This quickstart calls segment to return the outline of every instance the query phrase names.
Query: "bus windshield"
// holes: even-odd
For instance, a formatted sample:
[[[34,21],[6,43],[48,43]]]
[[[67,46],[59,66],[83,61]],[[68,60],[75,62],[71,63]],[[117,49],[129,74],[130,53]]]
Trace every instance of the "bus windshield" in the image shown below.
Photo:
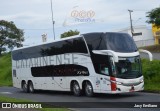
[[[123,52],[121,53],[125,52],[127,53],[132,52],[136,52],[137,50],[137,48],[135,44],[133,39],[131,38],[129,34],[121,33],[106,33],[105,41],[106,41],[107,48],[108,50],[112,50],[116,52]]]
[[[119,62],[117,63],[115,63],[116,72],[115,76],[118,78],[129,79],[137,78],[141,76],[142,76],[141,66],[140,57],[138,56],[136,57],[121,58],[119,58]]]

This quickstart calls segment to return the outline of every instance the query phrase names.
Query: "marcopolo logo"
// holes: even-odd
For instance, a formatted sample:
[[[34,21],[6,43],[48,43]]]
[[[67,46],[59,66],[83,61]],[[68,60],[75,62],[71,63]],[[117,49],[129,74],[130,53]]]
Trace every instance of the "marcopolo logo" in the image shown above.
[[[95,12],[92,10],[84,11],[86,10],[75,10],[71,11],[71,12],[70,16],[74,18],[75,22],[95,22],[94,16],[95,18]]]

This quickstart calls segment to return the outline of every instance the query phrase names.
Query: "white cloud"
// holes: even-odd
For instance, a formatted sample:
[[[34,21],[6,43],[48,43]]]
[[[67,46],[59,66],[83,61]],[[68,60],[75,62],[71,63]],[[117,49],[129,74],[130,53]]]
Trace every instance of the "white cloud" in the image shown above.
[[[86,32],[99,31],[110,30],[114,29],[123,28],[127,26],[129,26],[129,16],[128,9],[132,9],[134,12],[132,13],[133,23],[136,22],[136,25],[142,24],[144,25],[148,25],[145,23],[146,19],[146,12],[149,11],[154,8],[160,6],[160,1],[158,0],[133,0],[135,1],[127,0],[94,0],[66,0],[68,1],[62,0],[52,0],[53,4],[54,20],[56,21],[55,26],[56,34],[58,40],[58,36],[65,31],[69,30],[71,27],[74,31],[74,29],[79,29],[81,33],[82,32]],[[0,14],[0,19],[6,19],[4,20],[14,21],[16,25],[20,28],[27,29],[47,29],[45,30],[24,30],[25,32],[25,36],[30,37],[30,38],[34,35],[35,41],[35,43],[37,38],[38,40],[42,33],[46,32],[47,34],[48,32],[48,37],[52,39],[52,26],[51,17],[50,0],[11,0],[1,0],[0,7],[1,7]],[[104,21],[100,23],[87,24],[77,25],[69,27],[63,27],[62,25],[65,19],[69,13],[70,13],[74,6],[78,6],[79,11],[80,10],[91,10],[95,11],[95,19],[99,19]],[[139,20],[137,19],[142,18]]]

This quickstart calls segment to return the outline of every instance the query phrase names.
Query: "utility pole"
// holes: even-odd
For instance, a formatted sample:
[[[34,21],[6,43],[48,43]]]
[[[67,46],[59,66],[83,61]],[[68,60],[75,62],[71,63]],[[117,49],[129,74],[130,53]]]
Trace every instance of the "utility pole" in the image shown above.
[[[128,10],[130,15],[130,25],[131,29],[130,27],[132,36],[133,38],[133,31],[134,33],[132,22],[131,12],[133,12],[133,10]]]
[[[51,8],[52,20],[53,29],[54,41],[55,39],[55,31],[54,26],[55,22],[53,18],[53,11],[52,4],[52,0],[50,0],[51,2]]]

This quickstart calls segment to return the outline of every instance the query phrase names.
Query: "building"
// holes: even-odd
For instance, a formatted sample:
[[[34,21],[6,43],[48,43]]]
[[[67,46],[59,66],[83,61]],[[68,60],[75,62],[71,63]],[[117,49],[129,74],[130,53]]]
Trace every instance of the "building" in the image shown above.
[[[135,26],[133,27],[134,31],[134,33],[142,33],[139,35],[133,36],[133,38],[137,46],[137,47],[141,47],[146,46],[154,45],[155,41],[152,31],[153,30],[148,28],[144,25],[140,26]],[[120,29],[121,30],[116,30],[116,32],[118,32],[127,33],[131,35],[131,30],[129,26],[128,28]]]
[[[152,30],[155,40],[155,44],[160,44],[160,28],[158,28],[154,25],[152,25]]]
[[[47,42],[47,33],[46,35],[45,33],[41,35],[42,37],[42,42]]]

